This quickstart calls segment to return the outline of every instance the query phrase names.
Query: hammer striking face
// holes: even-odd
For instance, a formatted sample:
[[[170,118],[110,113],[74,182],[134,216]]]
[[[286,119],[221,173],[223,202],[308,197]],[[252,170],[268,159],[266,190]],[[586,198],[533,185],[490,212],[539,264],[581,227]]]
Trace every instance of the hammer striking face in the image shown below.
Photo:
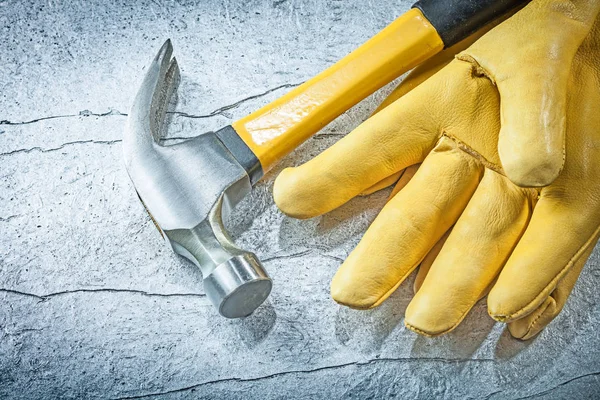
[[[331,121],[376,90],[470,33],[494,17],[527,0],[419,0],[414,7],[356,50],[320,74],[250,115],[216,132],[209,132],[170,146],[163,146],[160,142],[167,104],[180,76],[169,39],[162,47],[150,66],[132,106],[125,131],[124,148],[126,166],[139,196],[163,236],[175,251],[195,263],[202,270],[206,294],[223,316],[233,318],[248,315],[266,299],[273,284],[255,255],[235,246],[224,229],[222,219],[251,189],[253,184],[283,157]]]

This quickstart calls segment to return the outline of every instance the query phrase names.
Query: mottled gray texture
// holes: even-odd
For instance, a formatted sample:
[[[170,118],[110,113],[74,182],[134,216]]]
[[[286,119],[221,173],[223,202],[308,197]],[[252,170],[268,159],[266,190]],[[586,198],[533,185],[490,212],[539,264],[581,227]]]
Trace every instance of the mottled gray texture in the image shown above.
[[[135,397],[180,398],[375,398],[396,396],[402,398],[598,398],[600,394],[600,362],[599,253],[595,251],[563,313],[535,340],[525,343],[510,338],[503,325],[492,322],[482,301],[455,332],[437,339],[422,338],[404,328],[401,317],[412,294],[409,281],[380,308],[365,313],[340,307],[329,298],[328,287],[335,270],[360,237],[385,200],[387,191],[357,200],[321,218],[300,222],[280,215],[270,196],[274,170],[236,212],[230,224],[239,244],[257,251],[276,283],[269,301],[248,319],[230,321],[218,316],[203,294],[200,272],[168,250],[136,197],[123,166],[120,141],[128,107],[150,59],[165,38],[172,37],[183,76],[176,113],[172,115],[171,137],[190,136],[228,124],[329,66],[409,8],[410,1],[297,1],[111,2],[0,0],[0,315],[0,398],[122,398]],[[365,118],[385,92],[351,110],[283,162],[292,166],[318,153]]]

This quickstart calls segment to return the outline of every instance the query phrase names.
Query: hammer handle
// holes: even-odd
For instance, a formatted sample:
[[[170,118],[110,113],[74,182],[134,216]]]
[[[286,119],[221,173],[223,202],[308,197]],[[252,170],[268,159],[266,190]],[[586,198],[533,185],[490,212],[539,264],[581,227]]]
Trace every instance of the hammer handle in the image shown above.
[[[266,106],[234,123],[229,133],[234,130],[250,151],[256,158],[256,168],[265,173],[286,155],[338,116],[386,84],[439,52],[447,46],[443,39],[444,33],[453,27],[452,23],[440,24],[442,32],[424,16],[423,11],[417,7],[420,3],[428,3],[424,9],[432,9],[432,3],[444,4],[447,0],[423,0],[357,49],[323,72]],[[468,24],[468,4],[474,4],[477,0],[451,0],[461,17],[452,19],[457,24]],[[499,12],[485,14],[484,19],[481,8],[475,7],[471,15],[482,26],[485,19],[497,16]],[[525,0],[482,0],[491,8],[496,3],[523,3]],[[473,25],[468,29],[456,30],[452,40],[465,37],[471,32]],[[450,13],[454,10],[445,10]]]
[[[398,76],[439,52],[445,46],[435,29],[423,16],[420,10],[413,9],[400,17],[360,47],[323,72],[273,102],[231,125],[255,154],[266,172],[282,158],[338,116],[369,95]]]

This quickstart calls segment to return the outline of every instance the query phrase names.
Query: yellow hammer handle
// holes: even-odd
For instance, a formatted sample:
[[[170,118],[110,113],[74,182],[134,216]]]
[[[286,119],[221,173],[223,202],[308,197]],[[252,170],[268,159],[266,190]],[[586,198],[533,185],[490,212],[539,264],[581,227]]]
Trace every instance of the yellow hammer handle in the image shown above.
[[[419,9],[414,8],[401,16],[360,47],[334,65],[270,104],[232,124],[237,133],[260,161],[263,171],[266,172],[286,155],[338,116],[378,89],[440,51],[444,48],[444,44],[437,31],[423,15]]]

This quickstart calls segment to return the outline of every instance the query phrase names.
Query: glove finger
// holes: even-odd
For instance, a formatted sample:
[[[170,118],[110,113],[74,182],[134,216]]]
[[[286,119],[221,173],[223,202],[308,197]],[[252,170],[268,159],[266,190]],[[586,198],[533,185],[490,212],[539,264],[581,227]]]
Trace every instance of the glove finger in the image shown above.
[[[417,293],[424,281],[434,261],[440,252],[452,230],[453,229],[449,229],[427,254],[419,266],[417,274],[413,285],[413,289],[414,293]]]
[[[581,272],[594,248],[590,246],[581,257],[568,272],[562,280],[558,283],[556,288],[546,300],[535,310],[531,313],[519,319],[513,321],[508,324],[508,329],[513,337],[523,340],[531,339],[543,330],[562,310]]]
[[[433,246],[455,221],[459,216],[476,188],[482,173],[482,168],[476,160],[461,150],[455,142],[446,137],[442,137],[435,148],[424,161],[417,173],[404,189],[390,200],[367,231],[361,241],[340,268],[331,282],[331,294],[335,301],[353,308],[365,309],[377,306],[387,298],[414,269]]]
[[[476,302],[480,299],[497,276],[525,229],[529,220],[531,209],[532,191],[517,187],[505,177],[490,169],[486,169],[483,179],[453,229],[441,251],[433,263],[423,283],[406,310],[405,325],[410,329],[428,336],[439,335],[453,330],[463,319]]]
[[[595,221],[599,217],[583,211],[594,207],[579,201],[587,196],[583,191],[573,191],[573,201],[568,204],[563,188],[557,187],[558,191],[547,192],[537,203],[529,226],[508,261],[488,297],[488,312],[495,319],[502,322],[511,322],[532,313],[542,305],[556,288],[558,284],[579,261],[585,259],[598,240],[600,229]]]
[[[409,96],[401,99],[372,117],[328,149],[313,159],[298,167],[284,169],[276,179],[273,190],[274,199],[277,205],[285,214],[297,218],[310,218],[322,214],[338,207],[375,184],[411,165],[421,162],[434,146],[438,136],[434,123],[422,109],[422,103],[410,101]]]

